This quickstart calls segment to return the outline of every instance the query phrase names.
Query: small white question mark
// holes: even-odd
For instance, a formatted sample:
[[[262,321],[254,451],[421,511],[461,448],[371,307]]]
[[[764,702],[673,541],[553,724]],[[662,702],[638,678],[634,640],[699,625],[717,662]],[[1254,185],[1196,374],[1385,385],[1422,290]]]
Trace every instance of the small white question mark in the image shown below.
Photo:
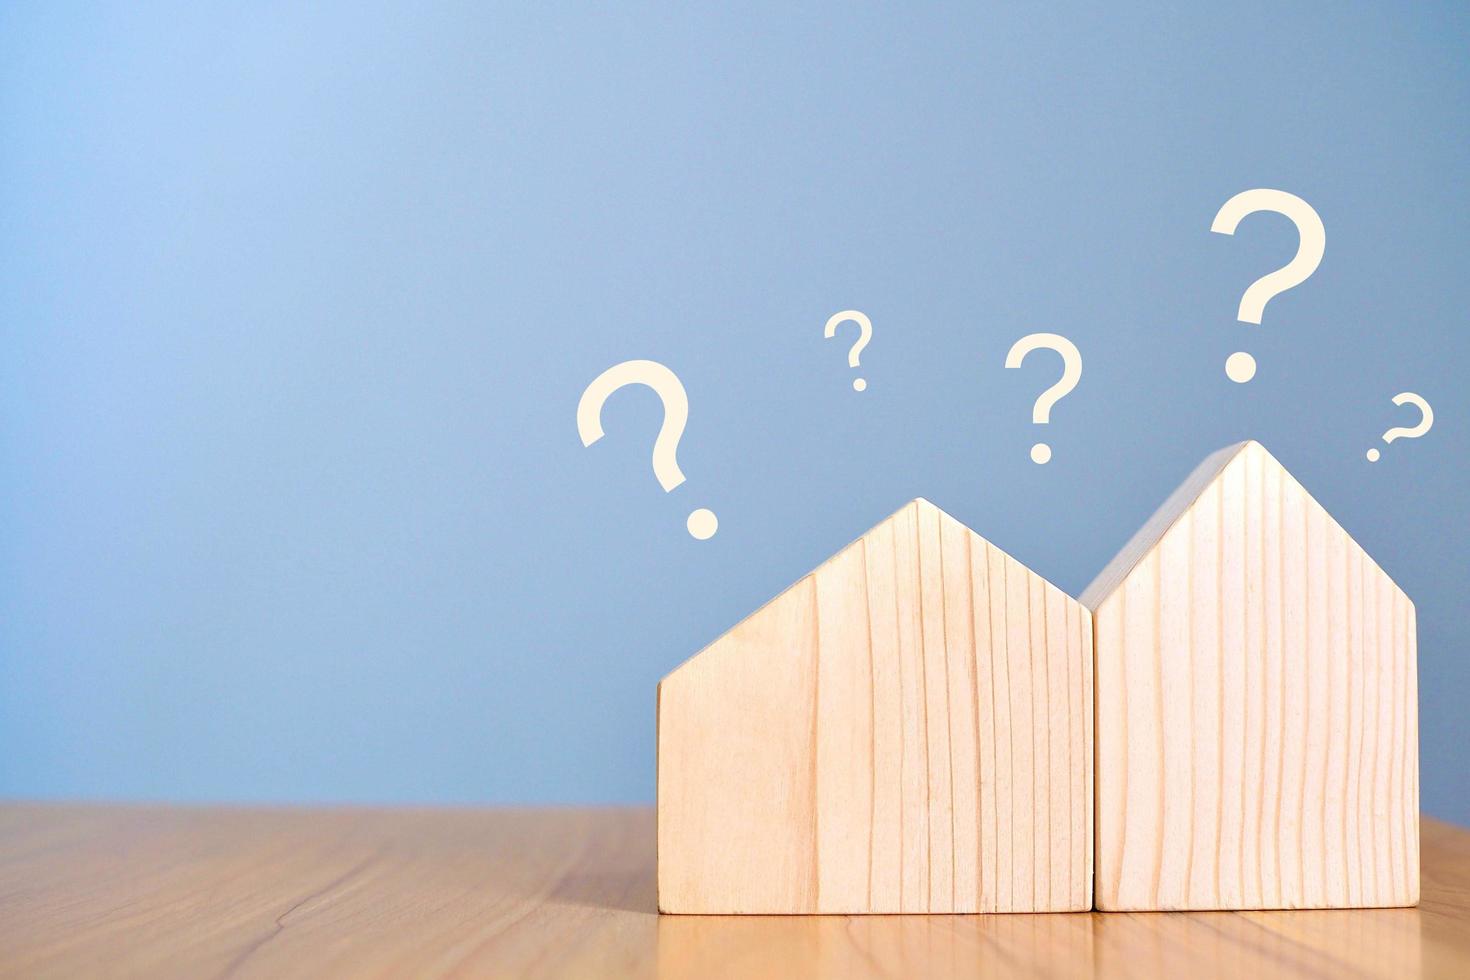
[[[1417,438],[1428,432],[1433,424],[1434,416],[1431,406],[1420,395],[1410,392],[1405,392],[1394,396],[1392,400],[1395,405],[1413,404],[1420,409],[1422,416],[1418,424],[1413,427],[1393,427],[1381,437],[1387,445],[1399,438]],[[1369,462],[1377,462],[1382,455],[1376,447],[1368,450],[1365,456]]]
[[[1325,229],[1317,212],[1304,200],[1285,191],[1259,188],[1241,192],[1230,199],[1219,209],[1211,226],[1211,232],[1233,235],[1240,221],[1248,215],[1260,211],[1277,212],[1287,217],[1296,225],[1299,235],[1299,248],[1293,259],[1285,266],[1256,280],[1243,294],[1238,309],[1238,320],[1259,325],[1265,305],[1269,300],[1303,282],[1317,269],[1325,250]],[[1256,373],[1256,360],[1247,352],[1235,352],[1226,361],[1226,374],[1235,383],[1249,382]]]
[[[1055,350],[1062,358],[1064,367],[1061,379],[1037,397],[1033,410],[1033,424],[1048,424],[1051,408],[1077,386],[1082,373],[1082,359],[1078,349],[1068,338],[1052,333],[1034,333],[1021,338],[1015,342],[1008,352],[1005,363],[1007,370],[1020,367],[1026,355],[1037,349]],[[1031,460],[1037,464],[1045,464],[1052,458],[1052,449],[1045,443],[1036,443],[1031,450]]]
[[[678,377],[665,365],[651,360],[629,360],[611,367],[598,376],[583,392],[577,408],[577,426],[583,445],[590,446],[604,436],[600,415],[603,406],[612,393],[627,385],[642,384],[652,389],[663,403],[664,418],[653,448],[652,463],[655,476],[666,493],[686,481],[675,454],[688,419],[688,400],[686,392]],[[705,540],[715,535],[718,525],[717,517],[708,509],[700,508],[689,514],[686,528],[695,539]]]
[[[860,354],[870,341],[872,334],[872,325],[870,319],[858,310],[847,310],[835,314],[826,321],[824,336],[828,339],[833,338],[839,324],[848,321],[853,321],[859,326],[860,335],[849,351],[848,362],[850,367],[858,367]],[[865,390],[867,385],[866,380],[860,377],[852,382],[853,389],[860,392]]]

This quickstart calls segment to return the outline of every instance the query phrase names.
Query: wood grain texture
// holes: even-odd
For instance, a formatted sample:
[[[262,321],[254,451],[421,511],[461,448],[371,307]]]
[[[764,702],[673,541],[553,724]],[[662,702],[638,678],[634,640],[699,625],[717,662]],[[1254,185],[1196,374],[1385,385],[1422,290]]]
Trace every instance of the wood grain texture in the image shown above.
[[[1419,898],[1417,699],[1414,607],[1411,602],[1265,449],[1253,442],[1227,448],[1204,462],[1082,597],[1095,611],[1097,719],[1097,908],[1107,910],[1331,908],[1413,905]]]
[[[651,809],[553,810],[232,810],[190,808],[9,805],[0,808],[0,977],[33,980],[255,978],[516,978],[720,978],[1095,977],[1409,978],[1470,976],[1470,832],[1425,818],[1423,898],[1418,908],[1324,911],[968,916],[659,916],[654,899],[654,817]]]
[[[907,505],[666,677],[659,686],[658,782],[660,907],[674,913],[838,913],[1081,910],[1091,907],[1091,620],[1079,604],[925,500]]]

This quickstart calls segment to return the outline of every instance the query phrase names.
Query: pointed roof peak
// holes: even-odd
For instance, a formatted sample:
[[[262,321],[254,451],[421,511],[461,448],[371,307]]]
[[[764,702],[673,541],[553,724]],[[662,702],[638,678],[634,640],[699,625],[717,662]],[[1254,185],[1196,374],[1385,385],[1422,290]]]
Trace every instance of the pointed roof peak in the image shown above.
[[[1166,499],[1086,588],[1078,599],[1089,608],[1094,609],[1126,579],[1135,566],[1165,537],[1174,525],[1233,462],[1247,456],[1258,454],[1289,475],[1279,461],[1257,440],[1247,439],[1223,447],[1206,457]]]
[[[715,646],[729,634],[777,603],[786,595],[820,573],[843,562],[855,548],[865,547],[876,538],[885,537],[890,543],[896,534],[901,534],[909,543],[903,547],[915,549],[912,554],[917,561],[920,535],[960,533],[976,539],[997,556],[1032,575],[1054,590],[1055,585],[966,524],[926,498],[921,496],[909,500],[799,577],[779,593],[750,613],[709,646]],[[682,670],[710,648],[708,646],[670,671],[665,680]],[[949,531],[944,530],[947,523]]]

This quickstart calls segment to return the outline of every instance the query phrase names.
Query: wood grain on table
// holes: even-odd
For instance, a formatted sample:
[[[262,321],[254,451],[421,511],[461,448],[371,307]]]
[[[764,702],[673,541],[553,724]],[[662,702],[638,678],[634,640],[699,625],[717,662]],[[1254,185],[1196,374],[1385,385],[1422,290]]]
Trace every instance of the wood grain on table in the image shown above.
[[[1336,911],[889,916],[745,917],[658,916],[655,911],[654,819],[652,809],[239,809],[21,804],[0,807],[0,977],[657,977],[1188,976],[1445,977],[1470,975],[1470,831],[1423,818],[1421,905],[1417,908]]]

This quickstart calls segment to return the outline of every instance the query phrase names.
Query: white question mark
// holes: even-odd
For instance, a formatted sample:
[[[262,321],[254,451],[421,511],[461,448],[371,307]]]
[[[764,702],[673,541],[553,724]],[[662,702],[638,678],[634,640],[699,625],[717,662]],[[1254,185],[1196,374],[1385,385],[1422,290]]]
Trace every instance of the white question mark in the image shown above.
[[[602,407],[613,392],[627,385],[642,384],[652,389],[662,401],[665,416],[652,451],[652,463],[655,476],[666,493],[686,481],[675,454],[688,419],[688,400],[686,392],[678,377],[665,365],[651,360],[630,360],[618,364],[601,373],[583,392],[577,408],[578,431],[584,446],[590,446],[605,435],[600,418]],[[717,517],[708,509],[700,508],[689,514],[686,528],[695,539],[705,540],[715,535],[718,525]]]
[[[1434,416],[1431,406],[1419,395],[1409,392],[1405,392],[1392,397],[1393,404],[1400,405],[1410,403],[1419,408],[1422,414],[1421,420],[1413,427],[1393,427],[1381,437],[1387,445],[1399,438],[1417,438],[1428,432],[1433,424]],[[1379,461],[1381,454],[1377,448],[1370,448],[1365,456],[1371,462]]]
[[[1078,348],[1068,339],[1058,334],[1046,333],[1034,333],[1021,338],[1015,342],[1008,352],[1005,363],[1006,369],[1019,368],[1026,355],[1037,349],[1050,349],[1061,355],[1064,367],[1061,379],[1037,397],[1033,409],[1033,424],[1048,424],[1051,408],[1077,386],[1082,373],[1082,359]],[[1052,457],[1052,449],[1046,443],[1037,443],[1032,447],[1030,455],[1033,463],[1046,464]]]
[[[1230,199],[1219,209],[1211,226],[1211,232],[1233,235],[1244,216],[1260,211],[1282,213],[1296,225],[1299,235],[1299,248],[1293,259],[1285,266],[1256,280],[1243,294],[1238,309],[1238,321],[1260,324],[1265,305],[1273,297],[1302,283],[1317,269],[1325,251],[1325,229],[1317,212],[1301,198],[1280,190],[1260,188],[1241,192]],[[1235,383],[1249,382],[1256,373],[1256,360],[1247,352],[1235,352],[1226,361],[1226,374]]]
[[[834,314],[825,324],[824,335],[828,340],[834,337],[838,325],[849,320],[858,324],[860,331],[859,339],[854,343],[849,352],[848,361],[850,367],[858,367],[860,354],[870,341],[872,334],[872,325],[870,319],[858,310],[847,310]],[[867,385],[866,380],[860,377],[851,382],[855,391],[864,391]]]

